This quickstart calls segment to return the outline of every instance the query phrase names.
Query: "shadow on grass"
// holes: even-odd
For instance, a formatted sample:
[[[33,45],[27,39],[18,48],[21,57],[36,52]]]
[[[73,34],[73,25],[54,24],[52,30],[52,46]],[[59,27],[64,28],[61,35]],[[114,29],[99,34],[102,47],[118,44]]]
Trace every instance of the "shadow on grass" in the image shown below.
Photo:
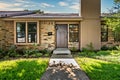
[[[117,64],[109,62],[105,62],[93,61],[91,65],[90,61],[86,62],[87,63],[83,62],[83,64],[81,64],[84,70],[87,74],[89,76],[90,80],[120,80],[120,64]]]
[[[48,63],[47,61],[43,61],[39,63],[39,62],[35,60],[27,61],[26,60],[22,61],[16,62],[16,66],[12,67],[10,66],[6,66],[1,70],[0,68],[0,80],[39,80],[42,75],[45,71],[47,67]]]

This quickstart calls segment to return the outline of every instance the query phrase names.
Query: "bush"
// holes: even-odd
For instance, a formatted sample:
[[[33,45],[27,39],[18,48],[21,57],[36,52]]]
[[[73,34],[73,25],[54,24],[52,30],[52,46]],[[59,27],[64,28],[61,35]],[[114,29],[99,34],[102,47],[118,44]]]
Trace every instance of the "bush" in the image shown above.
[[[34,53],[36,54],[32,54],[31,57],[37,58],[42,56],[42,53]]]
[[[16,46],[15,45],[11,45],[8,50],[8,56],[11,57],[16,57],[18,55],[16,51]]]
[[[110,52],[112,51],[98,51],[97,54],[98,56],[102,55],[106,56],[104,55],[110,55]]]
[[[91,52],[95,51],[94,50],[94,48],[92,42],[91,43],[86,45],[88,50]]]
[[[79,55],[81,56],[88,57],[92,57],[96,55],[96,52],[91,52],[87,51],[89,52],[80,52]]]
[[[101,48],[101,50],[117,50],[116,46],[109,46],[103,45]]]
[[[82,48],[82,51],[85,52],[93,52],[94,50],[93,44],[91,43],[89,44],[87,44],[86,47]]]
[[[108,47],[105,45],[104,44],[101,48],[101,50],[108,50]]]
[[[51,51],[46,49],[42,49],[44,50],[40,50],[40,54],[41,53],[45,56],[50,56],[51,55]]]
[[[73,52],[76,52],[77,50],[77,48],[76,47],[72,47],[70,50]]]
[[[6,50],[0,49],[0,59],[6,59],[13,58],[24,57],[28,58],[29,57],[39,57],[43,56],[47,57],[51,55],[51,51],[46,49],[42,50],[38,50],[36,45],[35,43],[32,47],[28,47],[19,49],[14,45],[12,45],[9,47],[10,48]]]
[[[120,51],[120,45],[115,47],[117,48],[116,49],[119,51]]]
[[[0,49],[0,59],[4,57],[4,50],[2,49]]]
[[[23,52],[25,57],[29,57],[34,54],[39,53],[39,50],[35,49],[24,49]]]

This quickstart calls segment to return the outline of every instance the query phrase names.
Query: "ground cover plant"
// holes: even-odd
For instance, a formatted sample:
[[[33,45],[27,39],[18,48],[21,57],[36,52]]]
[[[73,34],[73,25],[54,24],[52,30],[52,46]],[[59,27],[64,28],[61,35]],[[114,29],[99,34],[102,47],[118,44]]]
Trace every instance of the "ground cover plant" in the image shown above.
[[[40,58],[36,59],[32,58],[34,59],[30,58],[32,59],[22,59],[10,60],[0,61],[0,80],[40,80],[41,77],[46,70],[46,69],[48,66],[48,58]]]

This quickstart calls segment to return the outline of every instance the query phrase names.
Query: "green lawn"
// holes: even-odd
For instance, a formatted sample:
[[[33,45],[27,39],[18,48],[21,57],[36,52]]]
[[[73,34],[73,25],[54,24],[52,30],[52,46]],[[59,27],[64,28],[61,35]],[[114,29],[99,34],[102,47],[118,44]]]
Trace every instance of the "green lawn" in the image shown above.
[[[0,61],[0,80],[40,80],[40,79],[42,75],[45,71],[48,65],[48,60],[50,59],[46,58],[38,58],[36,59],[20,59],[12,60]]]
[[[113,51],[100,51],[96,53],[91,53],[90,55],[90,52],[88,56],[88,54],[86,55],[84,54],[83,56],[83,53],[78,53],[80,54],[76,56],[78,57],[75,57],[76,60],[80,66],[86,73],[89,77],[90,79],[91,80],[120,80],[120,56],[119,51],[117,51],[113,53]]]

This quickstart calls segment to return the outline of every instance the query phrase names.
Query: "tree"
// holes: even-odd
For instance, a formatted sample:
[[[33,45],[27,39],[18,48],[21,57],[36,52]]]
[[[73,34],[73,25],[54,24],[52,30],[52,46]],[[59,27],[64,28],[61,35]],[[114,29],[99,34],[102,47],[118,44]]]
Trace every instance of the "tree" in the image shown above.
[[[114,0],[115,3],[120,3],[120,0]]]
[[[109,11],[109,15],[104,18],[106,22],[106,23],[110,29],[114,32],[119,34],[120,32],[120,0],[114,0],[114,7]]]
[[[116,9],[119,14],[120,12],[120,0],[114,0],[115,7],[113,8]]]
[[[42,12],[39,8],[39,10],[31,10],[35,13],[41,14],[45,12],[43,10]],[[32,11],[27,9],[26,9],[23,11]]]
[[[34,13],[43,14],[44,12],[45,11],[41,11],[39,8],[39,10],[35,10],[33,11]]]

